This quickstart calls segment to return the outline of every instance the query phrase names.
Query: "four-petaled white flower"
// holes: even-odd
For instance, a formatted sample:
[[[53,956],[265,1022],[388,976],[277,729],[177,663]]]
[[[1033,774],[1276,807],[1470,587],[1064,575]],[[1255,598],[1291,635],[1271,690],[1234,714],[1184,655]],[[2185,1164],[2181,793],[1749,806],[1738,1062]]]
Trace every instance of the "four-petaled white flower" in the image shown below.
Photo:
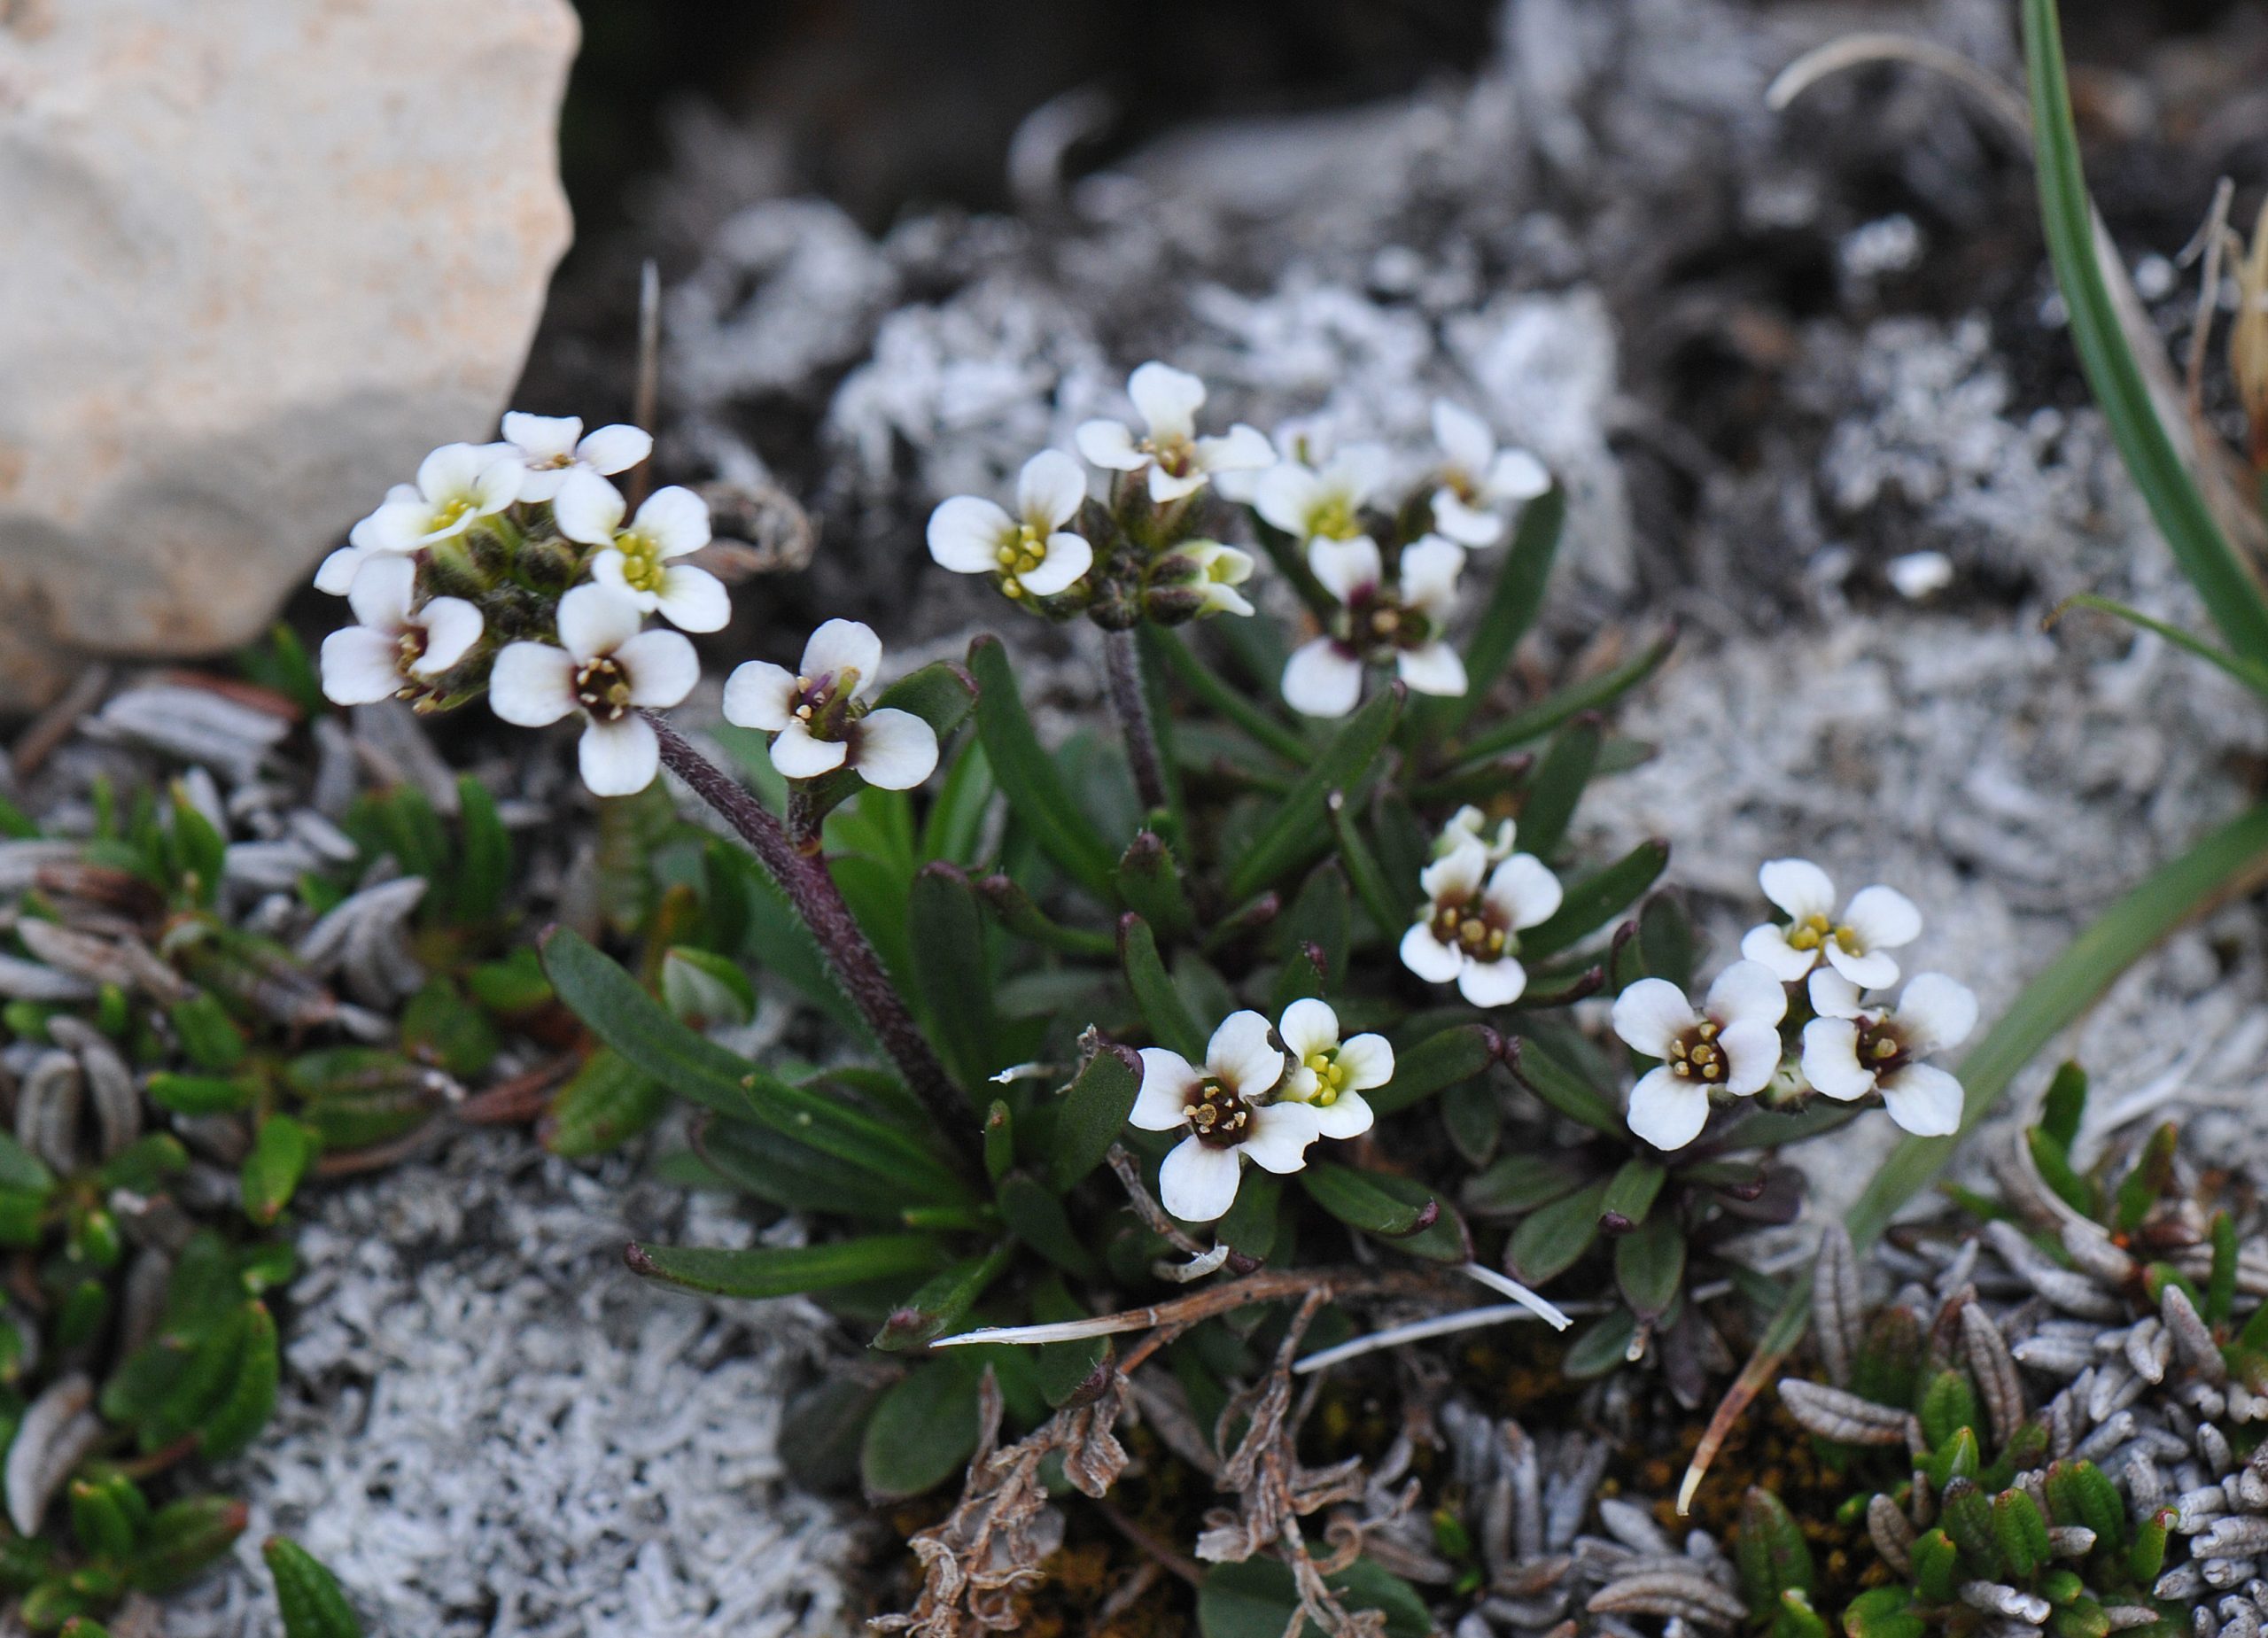
[[[1519,932],[1549,920],[1560,907],[1563,888],[1552,873],[1533,855],[1516,853],[1490,868],[1486,852],[1479,840],[1467,838],[1426,867],[1419,879],[1428,902],[1400,943],[1403,964],[1420,977],[1434,982],[1456,982],[1465,1000],[1482,1007],[1511,1005],[1525,992],[1527,974],[1518,958]]]
[[[1282,1098],[1314,1110],[1321,1137],[1348,1139],[1371,1129],[1374,1114],[1362,1092],[1387,1084],[1394,1072],[1394,1053],[1386,1038],[1374,1033],[1359,1034],[1342,1042],[1335,1010],[1320,999],[1302,998],[1291,1003],[1279,1021],[1278,1036],[1293,1063],[1283,1083]]]
[[[811,635],[796,673],[768,662],[746,662],[736,668],[724,687],[723,713],[734,724],[773,734],[769,753],[774,767],[788,779],[812,779],[845,766],[855,768],[866,783],[885,789],[910,789],[926,779],[937,763],[938,743],[930,724],[911,712],[888,708],[870,710],[864,703],[878,684],[882,647],[873,630],[862,623],[837,618],[826,622]]]
[[[1767,966],[1784,982],[1801,982],[1822,959],[1860,989],[1880,989],[1897,982],[1899,965],[1888,952],[1911,942],[1921,933],[1921,913],[1905,896],[1885,886],[1869,886],[1855,895],[1838,918],[1833,912],[1837,896],[1831,881],[1821,868],[1806,860],[1790,858],[1768,861],[1759,870],[1759,883],[1766,897],[1790,918],[1787,926],[1767,923],[1751,928],[1742,940],[1742,954]]]
[[[1509,858],[1516,850],[1517,825],[1511,817],[1500,819],[1491,838],[1486,832],[1486,817],[1478,807],[1467,803],[1458,809],[1436,838],[1431,853],[1435,859],[1445,856],[1463,842],[1472,841],[1482,846],[1487,862],[1492,865]]]
[[[1978,1011],[1976,997],[1966,986],[1944,974],[1925,973],[1908,981],[1894,1009],[1864,1007],[1857,986],[1839,973],[1821,969],[1812,974],[1808,992],[1817,1015],[1804,1029],[1800,1069],[1814,1091],[1841,1101],[1852,1101],[1879,1091],[1890,1116],[1899,1127],[1917,1136],[1948,1136],[1959,1131],[1963,1108],[1963,1090],[1953,1075],[1918,1060],[1963,1042],[1976,1025]]]
[[[1075,439],[1081,454],[1096,466],[1130,473],[1146,471],[1151,501],[1161,506],[1196,493],[1214,473],[1265,469],[1276,460],[1273,446],[1256,428],[1237,423],[1225,436],[1198,436],[1194,420],[1207,396],[1204,384],[1194,376],[1153,361],[1136,368],[1129,380],[1127,392],[1146,426],[1141,438],[1124,423],[1107,419],[1089,420],[1077,428]]]
[[[1767,967],[1744,959],[1728,966],[1713,983],[1702,1005],[1696,1007],[1678,986],[1664,979],[1644,978],[1632,983],[1616,998],[1611,1016],[1614,1031],[1635,1051],[1660,1061],[1639,1080],[1630,1095],[1627,1118],[1632,1132],[1658,1149],[1674,1152],[1695,1140],[1707,1121],[1713,1091],[1749,1098],[1770,1084],[1783,1056],[1779,1025],[1788,1005],[1785,987]]]
[[[1317,577],[1340,604],[1326,633],[1295,649],[1285,669],[1280,689],[1286,703],[1308,716],[1343,717],[1360,698],[1364,665],[1392,661],[1401,679],[1414,692],[1439,695],[1463,695],[1468,682],[1463,660],[1443,636],[1466,556],[1462,547],[1437,535],[1427,535],[1402,549],[1395,582],[1386,585],[1379,547],[1366,536],[1347,540],[1319,538],[1309,546],[1309,562]]]
[[[514,642],[497,655],[490,679],[490,707],[501,720],[519,726],[541,727],[579,710],[587,720],[579,747],[580,772],[587,788],[599,796],[625,796],[645,789],[658,770],[658,744],[653,728],[637,711],[677,705],[698,681],[699,662],[688,640],[672,631],[641,631],[641,612],[634,604],[607,586],[586,585],[570,590],[559,602],[556,619],[561,648],[533,641]]]
[[[1002,592],[1013,598],[1052,596],[1068,589],[1086,573],[1093,560],[1092,547],[1083,537],[1064,528],[1077,516],[1086,497],[1085,477],[1076,462],[1057,450],[1036,454],[1022,468],[1018,481],[1017,516],[981,496],[955,496],[939,504],[928,523],[927,540],[933,560],[952,572],[997,574]]]
[[[619,491],[593,470],[569,471],[553,502],[555,519],[563,536],[579,543],[605,547],[590,564],[594,582],[614,591],[641,613],[656,612],[684,631],[706,633],[721,629],[730,618],[730,599],[721,582],[704,570],[671,561],[698,550],[711,540],[707,504],[689,489],[672,485],[652,493],[625,527],[625,501]]]
[[[1550,475],[1533,454],[1518,448],[1498,448],[1494,432],[1480,416],[1449,400],[1437,399],[1431,412],[1434,434],[1444,455],[1441,484],[1431,499],[1435,530],[1467,547],[1496,545],[1503,532],[1503,508],[1542,496],[1550,486]]]
[[[498,446],[454,443],[432,450],[421,462],[415,485],[394,485],[384,503],[351,529],[348,546],[331,553],[316,573],[316,588],[334,595],[347,593],[362,562],[377,553],[410,553],[462,534],[478,519],[501,511],[518,498],[524,470],[517,455]]]
[[[580,417],[548,417],[515,411],[502,416],[502,438],[515,451],[524,469],[517,499],[532,502],[549,501],[557,495],[571,472],[582,470],[606,477],[629,470],[647,459],[654,446],[650,433],[624,423],[603,426],[585,436]]]
[[[1294,459],[1278,462],[1262,476],[1254,488],[1253,505],[1264,520],[1296,540],[1352,540],[1364,534],[1360,515],[1387,479],[1389,459],[1386,450],[1375,444],[1352,444],[1340,450],[1318,470]]]
[[[1245,1010],[1231,1014],[1212,1035],[1201,1068],[1169,1049],[1142,1048],[1143,1078],[1129,1122],[1138,1129],[1156,1131],[1185,1130],[1190,1135],[1167,1155],[1160,1168],[1160,1193],[1166,1210],[1184,1222],[1203,1223],[1219,1218],[1232,1204],[1239,1184],[1242,1157],[1279,1175],[1301,1169],[1306,1148],[1321,1134],[1320,1112],[1304,1102],[1265,1101],[1285,1075],[1285,1056],[1271,1038],[1268,1021],[1258,1012]]]
[[[385,554],[361,564],[346,595],[359,625],[335,631],[325,639],[321,650],[322,686],[325,697],[340,705],[369,704],[411,690],[455,666],[478,644],[484,628],[483,616],[474,604],[453,596],[436,597],[414,609],[416,566],[409,557]]]
[[[1254,564],[1250,554],[1211,540],[1194,540],[1180,543],[1153,569],[1152,584],[1166,587],[1187,587],[1198,593],[1198,615],[1224,613],[1247,617],[1254,614],[1254,604],[1237,588],[1251,578]]]

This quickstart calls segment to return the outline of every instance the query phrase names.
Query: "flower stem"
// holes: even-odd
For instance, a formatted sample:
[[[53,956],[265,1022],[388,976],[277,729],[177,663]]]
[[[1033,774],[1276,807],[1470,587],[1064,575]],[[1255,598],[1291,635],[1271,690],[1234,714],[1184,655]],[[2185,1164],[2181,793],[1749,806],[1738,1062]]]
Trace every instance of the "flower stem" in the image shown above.
[[[781,822],[740,784],[702,756],[664,718],[649,711],[646,717],[656,734],[662,761],[737,831],[814,936],[835,976],[939,1128],[965,1156],[975,1153],[974,1107],[965,1092],[951,1082],[850,911],[821,859],[799,850]]]
[[[1146,811],[1171,810],[1172,803],[1159,743],[1149,710],[1137,631],[1130,629],[1107,629],[1103,633],[1107,688],[1114,712],[1119,721],[1136,789]]]

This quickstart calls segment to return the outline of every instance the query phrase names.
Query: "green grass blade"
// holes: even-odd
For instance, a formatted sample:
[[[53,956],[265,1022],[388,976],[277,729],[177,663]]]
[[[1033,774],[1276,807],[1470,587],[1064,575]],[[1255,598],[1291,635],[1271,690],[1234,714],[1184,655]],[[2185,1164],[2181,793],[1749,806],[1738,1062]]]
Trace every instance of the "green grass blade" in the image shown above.
[[[2106,613],[2161,637],[2187,653],[2215,666],[2252,691],[2268,697],[2268,667],[2218,648],[2189,632],[2109,599],[2085,594],[2068,598],[2049,615],[2047,624],[2052,625],[2068,609],[2083,608]]]

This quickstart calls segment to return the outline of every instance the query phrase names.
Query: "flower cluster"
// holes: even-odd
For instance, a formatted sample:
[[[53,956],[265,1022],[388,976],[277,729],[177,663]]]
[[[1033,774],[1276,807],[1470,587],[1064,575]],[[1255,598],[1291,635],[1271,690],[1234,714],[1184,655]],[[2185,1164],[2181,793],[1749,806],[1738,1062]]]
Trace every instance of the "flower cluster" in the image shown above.
[[[953,496],[934,510],[927,534],[933,559],[952,571],[990,576],[1006,596],[1058,618],[1085,613],[1107,627],[1254,611],[1241,587],[1254,571],[1252,554],[1214,537],[1221,508],[1208,507],[1206,491],[1247,508],[1253,532],[1305,602],[1318,631],[1289,658],[1279,684],[1285,703],[1307,717],[1340,718],[1358,704],[1366,672],[1390,672],[1414,692],[1456,697],[1469,688],[1464,664],[1448,638],[1469,550],[1499,544],[1510,509],[1546,492],[1550,477],[1532,454],[1499,447],[1485,422],[1447,400],[1433,411],[1441,458],[1409,504],[1385,507],[1392,462],[1383,446],[1355,443],[1324,458],[1309,439],[1285,431],[1274,442],[1242,423],[1215,437],[1197,431],[1207,392],[1199,378],[1153,361],[1135,369],[1126,389],[1142,425],[1093,419],[1078,427],[1075,442],[1088,463],[1109,476],[1107,500],[1090,500],[1086,473],[1069,456],[1051,449],[1033,456],[1021,472],[1014,513],[982,496]]]

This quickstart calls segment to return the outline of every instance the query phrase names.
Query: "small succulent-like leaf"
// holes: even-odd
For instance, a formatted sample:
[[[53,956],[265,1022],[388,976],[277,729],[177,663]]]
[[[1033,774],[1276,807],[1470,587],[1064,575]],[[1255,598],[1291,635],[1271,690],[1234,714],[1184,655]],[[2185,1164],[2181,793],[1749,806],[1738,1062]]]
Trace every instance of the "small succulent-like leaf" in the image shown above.
[[[936,1240],[924,1233],[863,1236],[804,1247],[755,1246],[739,1249],[630,1246],[625,1258],[634,1271],[670,1285],[712,1295],[748,1298],[771,1298],[866,1283],[895,1277],[929,1274],[944,1261]]]
[[[67,1500],[73,1531],[83,1552],[92,1556],[121,1558],[134,1552],[138,1533],[136,1524],[118,1498],[108,1487],[85,1478],[74,1479],[68,1487]]]
[[[1352,939],[1352,903],[1347,877],[1336,859],[1328,859],[1309,873],[1298,893],[1277,923],[1278,947],[1289,957],[1303,952],[1320,952],[1325,984],[1334,988],[1343,981]]]
[[[1670,849],[1666,842],[1657,840],[1643,842],[1620,859],[1567,886],[1559,910],[1544,923],[1520,935],[1522,958],[1533,960],[1565,950],[1598,931],[1614,916],[1635,901],[1655,882],[1667,865]]]
[[[572,1158],[607,1153],[649,1129],[668,1110],[670,1090],[607,1047],[594,1052],[554,1097],[542,1128],[543,1143],[552,1153]]]
[[[2043,1098],[2039,1128],[2067,1152],[2076,1141],[2084,1116],[2088,1092],[2088,1075],[2078,1062],[2068,1060],[2058,1067]]]
[[[2136,1581],[2145,1586],[2154,1584],[2163,1571],[2170,1532],[2179,1515],[2173,1509],[2161,1509],[2136,1526],[2128,1553],[2128,1565]]]
[[[1957,1428],[1943,1443],[1936,1447],[1928,1456],[1925,1469],[1933,1485],[1941,1487],[1956,1479],[1975,1479],[1983,1467],[1980,1444],[1973,1427],[1965,1425]]]
[[[274,1409],[280,1372],[276,1324],[265,1305],[256,1300],[246,1304],[241,1344],[232,1368],[232,1378],[222,1398],[205,1418],[199,1432],[201,1450],[210,1460],[222,1461],[245,1449],[266,1425]]]
[[[2126,1541],[2126,1510],[2116,1484],[2090,1460],[2068,1459],[2051,1463],[2045,1476],[2045,1487],[2054,1525],[2086,1527],[2095,1533],[2098,1548],[2114,1554],[2123,1550]]]
[[[2093,1181],[2079,1175],[2071,1166],[2064,1147],[2042,1128],[2035,1127],[2025,1131],[2024,1139],[2033,1163],[2042,1181],[2056,1197],[2080,1215],[2092,1217],[2101,1210],[2100,1192]]]
[[[363,1627],[332,1572],[311,1554],[287,1538],[275,1535],[262,1545],[262,1556],[274,1580],[286,1638],[365,1638]]]
[[[1674,1212],[1666,1209],[1654,1213],[1636,1230],[1615,1242],[1615,1277],[1624,1300],[1642,1320],[1658,1320],[1674,1304],[1682,1287],[1687,1261],[1686,1232]]]
[[[2169,1121],[2160,1125],[2151,1135],[2117,1191],[2113,1223],[2114,1231],[2124,1236],[2139,1229],[2152,1206],[2172,1187],[2179,1128]]]
[[[1966,1573],[1998,1581],[2007,1572],[1993,1521],[1992,1503],[1976,1483],[1958,1476],[1942,1486],[1940,1518],[1943,1528],[1961,1551]]]
[[[1363,838],[1355,819],[1357,807],[1341,789],[1326,792],[1325,809],[1342,870],[1359,903],[1380,933],[1390,938],[1412,920],[1402,893],[1395,891],[1372,849]]]
[[[1979,1411],[1974,1389],[1964,1373],[1947,1368],[1938,1372],[1926,1386],[1916,1409],[1925,1441],[1934,1449],[1946,1444],[1961,1427],[1975,1428],[1979,1423]]]
[[[1008,1267],[1014,1257],[1014,1246],[1004,1241],[982,1255],[959,1261],[936,1275],[892,1312],[870,1345],[881,1350],[897,1352],[917,1350],[939,1337],[959,1331],[972,1307]]]
[[[290,1116],[272,1114],[261,1121],[252,1148],[240,1167],[242,1203],[246,1215],[263,1227],[273,1223],[286,1206],[319,1152],[321,1141],[311,1127]]]
[[[945,1350],[944,1357],[919,1365],[882,1395],[867,1424],[861,1453],[861,1475],[866,1492],[879,1499],[898,1499],[922,1494],[954,1476],[975,1448],[980,1432],[979,1386],[983,1364],[956,1350]]]
[[[1084,1065],[1060,1102],[1051,1141],[1048,1180],[1059,1192],[1068,1190],[1094,1169],[1123,1131],[1140,1085],[1140,1060],[1134,1052],[1115,1043],[1103,1042]]]
[[[1534,1210],[1519,1223],[1507,1251],[1508,1271],[1530,1286],[1540,1286],[1576,1262],[1599,1238],[1599,1209],[1608,1185],[1604,1179]]]
[[[1130,912],[1121,917],[1119,928],[1120,958],[1126,978],[1144,1021],[1160,1044],[1194,1062],[1201,1062],[1208,1037],[1174,983],[1160,955],[1153,931],[1141,917]]]
[[[1887,1587],[1863,1593],[1845,1610],[1842,1621],[1848,1638],[1922,1638],[1929,1627],[1922,1617],[1911,1610],[1912,1594],[1904,1587]],[[1932,1597],[1925,1589],[1923,1596],[1935,1603],[1946,1601]]]
[[[1792,1515],[1774,1492],[1752,1486],[1744,1495],[1736,1529],[1736,1555],[1744,1594],[1756,1619],[1770,1619],[1783,1593],[1790,1589],[1808,1593],[1816,1589],[1816,1575],[1809,1549]]]
[[[128,1568],[128,1580],[134,1587],[147,1592],[162,1592],[182,1585],[222,1556],[246,1526],[250,1512],[243,1502],[221,1496],[190,1497],[169,1504],[153,1515],[144,1547]]]

